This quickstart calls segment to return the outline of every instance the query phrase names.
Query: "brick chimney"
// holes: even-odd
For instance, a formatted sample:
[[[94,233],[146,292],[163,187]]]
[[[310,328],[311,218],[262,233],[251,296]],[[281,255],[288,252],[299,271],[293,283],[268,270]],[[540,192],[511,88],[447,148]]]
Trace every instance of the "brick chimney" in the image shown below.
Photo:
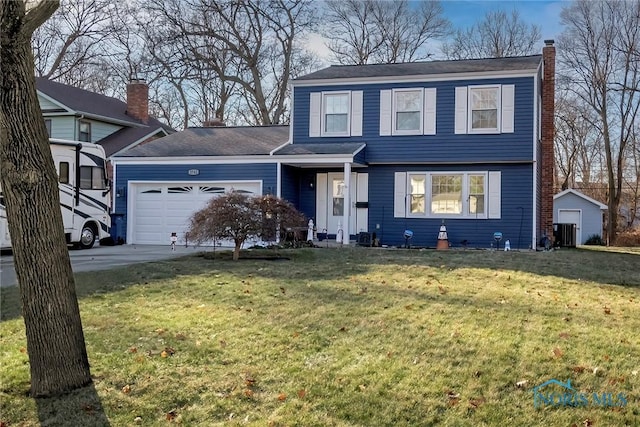
[[[127,114],[145,124],[147,124],[149,120],[148,105],[148,99],[149,89],[147,83],[143,80],[134,78],[127,86]]]
[[[555,104],[555,60],[556,54],[554,44],[554,40],[545,40],[545,45],[542,50],[543,68],[541,126],[541,200],[540,223],[540,232],[545,234],[551,238],[553,235],[553,210],[554,180],[554,140],[555,128],[554,124]]]

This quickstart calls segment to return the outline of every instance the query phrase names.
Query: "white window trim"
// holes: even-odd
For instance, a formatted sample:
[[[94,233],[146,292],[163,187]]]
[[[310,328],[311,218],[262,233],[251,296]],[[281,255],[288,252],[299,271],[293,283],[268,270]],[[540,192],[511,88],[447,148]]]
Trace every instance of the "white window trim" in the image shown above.
[[[467,134],[501,134],[501,105],[502,97],[501,84],[496,84],[494,85],[476,85],[468,86],[467,107]],[[472,106],[472,100],[473,98],[472,93],[474,89],[496,89],[496,97],[497,115],[496,128],[489,128],[473,129],[472,124],[472,115],[473,111]]]
[[[330,137],[351,136],[351,108],[352,110],[351,101],[351,91],[322,91],[321,107],[320,128],[320,137]],[[346,95],[348,104],[347,107],[347,123],[346,128],[344,132],[325,132],[326,110],[326,100],[327,96],[335,96],[337,95]]]
[[[488,219],[489,201],[489,171],[441,171],[436,172],[414,171],[406,171],[406,184],[405,217],[410,218],[453,219]],[[432,191],[432,176],[450,176],[453,175],[458,175],[462,176],[462,214],[431,214]],[[469,176],[484,176],[484,214],[473,214],[469,212],[470,203],[469,188]],[[411,176],[420,175],[425,176],[425,213],[411,213],[411,201],[410,182]]]
[[[392,135],[422,135],[424,127],[424,88],[403,88],[399,89],[392,89]],[[397,109],[396,94],[403,92],[418,92],[420,96],[419,107],[420,105],[419,114],[419,129],[411,130],[398,130],[396,127]]]

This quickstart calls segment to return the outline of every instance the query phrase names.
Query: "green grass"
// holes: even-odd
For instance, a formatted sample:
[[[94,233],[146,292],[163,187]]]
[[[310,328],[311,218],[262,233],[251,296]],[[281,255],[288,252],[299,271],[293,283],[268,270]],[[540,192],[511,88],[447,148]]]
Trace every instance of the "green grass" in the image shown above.
[[[23,322],[17,309],[17,289],[2,289],[2,321],[0,325],[0,421],[9,426],[70,425],[154,426],[175,423],[191,426],[233,425],[276,426],[492,426],[497,425],[612,426],[637,425],[640,414],[640,254],[581,249],[539,253],[519,252],[346,249],[307,249],[281,253],[291,259],[279,261],[210,259],[200,256],[132,266],[114,271],[77,274],[77,286],[94,386],[61,398],[35,400],[27,397],[29,378]],[[624,393],[629,403],[624,408],[533,408],[533,387],[551,378],[567,381],[582,393]]]

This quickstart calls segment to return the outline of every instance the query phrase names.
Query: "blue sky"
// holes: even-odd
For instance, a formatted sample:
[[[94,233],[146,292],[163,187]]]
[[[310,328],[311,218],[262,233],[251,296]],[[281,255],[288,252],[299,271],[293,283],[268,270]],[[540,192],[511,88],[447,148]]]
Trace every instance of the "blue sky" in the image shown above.
[[[518,1],[506,0],[442,0],[445,17],[451,21],[454,28],[467,28],[483,18],[486,13],[491,10],[501,10],[510,11],[516,9],[520,14],[520,18],[526,22],[538,25],[541,29],[541,39],[538,44],[539,50],[544,46],[543,40],[550,39],[556,40],[562,29],[560,22],[560,13],[563,6],[569,0],[522,0]],[[327,58],[328,52],[324,44],[327,41],[317,34],[313,34],[309,38],[307,46],[317,53],[320,58]],[[432,52],[436,53],[437,59],[440,42],[433,42]]]
[[[441,2],[446,16],[451,21],[454,27],[461,28],[467,28],[480,19],[484,17],[485,13],[491,10],[501,10],[510,11],[515,9],[520,12],[520,17],[527,22],[541,26],[542,39],[555,39],[560,33],[562,29],[560,23],[560,12],[564,2],[560,1],[536,0],[506,1],[476,0],[446,0]]]

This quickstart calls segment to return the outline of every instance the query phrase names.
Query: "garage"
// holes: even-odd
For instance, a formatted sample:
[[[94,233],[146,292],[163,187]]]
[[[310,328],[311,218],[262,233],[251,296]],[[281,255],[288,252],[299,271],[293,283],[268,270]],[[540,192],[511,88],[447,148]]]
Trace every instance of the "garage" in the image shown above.
[[[130,195],[128,218],[131,223],[130,234],[127,239],[128,243],[141,244],[169,244],[171,233],[177,233],[178,239],[178,244],[185,244],[186,233],[191,215],[205,206],[210,199],[226,192],[233,190],[248,194],[261,194],[262,181],[246,181],[224,182],[216,181],[214,182],[130,182],[129,197]]]

